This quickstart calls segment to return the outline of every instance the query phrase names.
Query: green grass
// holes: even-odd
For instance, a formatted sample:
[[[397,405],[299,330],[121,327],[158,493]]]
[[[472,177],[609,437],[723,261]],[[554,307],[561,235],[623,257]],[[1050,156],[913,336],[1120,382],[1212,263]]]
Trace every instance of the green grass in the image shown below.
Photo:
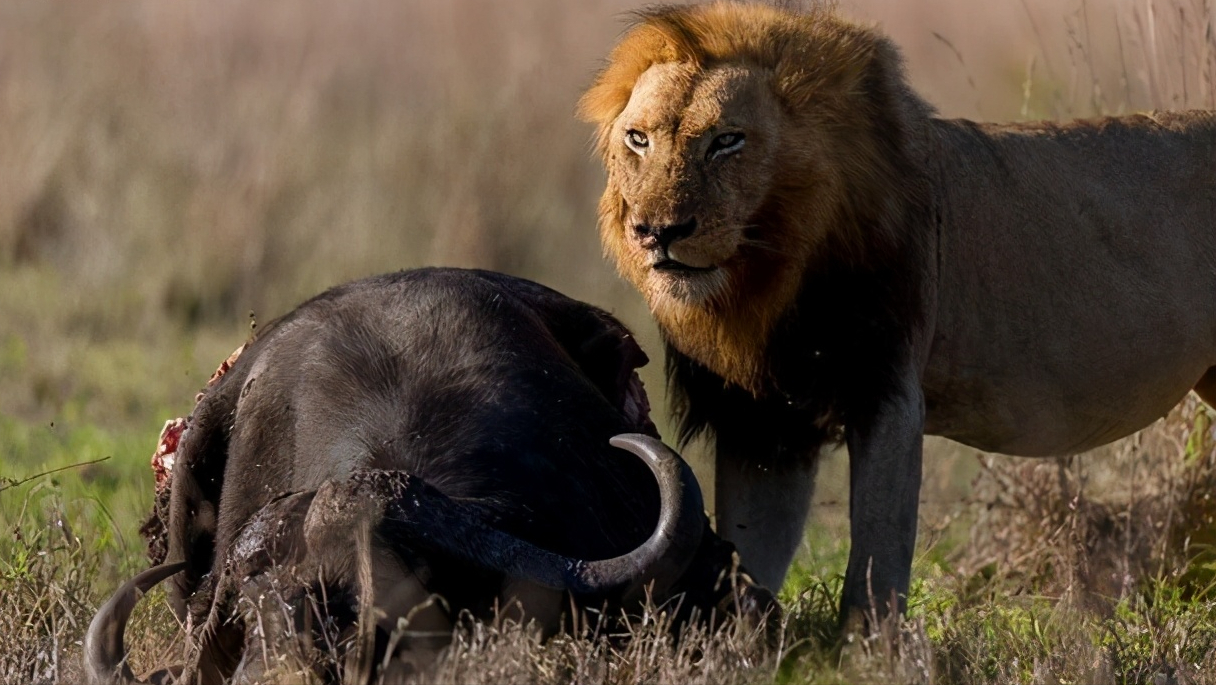
[[[141,544],[129,523],[146,514],[153,492],[146,459],[131,458],[149,451],[147,434],[136,432],[114,432],[92,425],[68,427],[26,423],[7,417],[0,417],[0,449],[6,457],[5,478],[23,480],[34,474],[85,463],[20,485],[8,483],[0,501],[0,521],[12,526],[24,521],[64,528],[64,535],[84,538],[93,549],[114,554],[116,559],[128,560],[140,551]],[[0,545],[0,555],[7,551]]]

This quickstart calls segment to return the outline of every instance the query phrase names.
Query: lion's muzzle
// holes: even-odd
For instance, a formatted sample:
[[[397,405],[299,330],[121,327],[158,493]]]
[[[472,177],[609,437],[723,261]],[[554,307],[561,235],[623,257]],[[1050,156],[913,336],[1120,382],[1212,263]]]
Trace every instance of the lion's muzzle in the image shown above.
[[[695,232],[697,223],[695,217],[678,223],[654,223],[643,221],[633,222],[632,229],[635,237],[644,249],[666,253],[671,245],[678,240],[689,237]]]
[[[632,233],[639,246],[646,251],[650,266],[656,270],[674,274],[687,274],[712,271],[716,269],[716,265],[698,257],[698,251],[689,249],[681,242],[693,236],[697,228],[696,217],[677,223],[654,224],[642,221],[632,223]]]

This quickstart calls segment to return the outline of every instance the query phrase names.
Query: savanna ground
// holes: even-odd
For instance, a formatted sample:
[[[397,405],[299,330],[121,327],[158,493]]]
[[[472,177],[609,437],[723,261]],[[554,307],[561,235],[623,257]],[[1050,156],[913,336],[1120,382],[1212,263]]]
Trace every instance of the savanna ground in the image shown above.
[[[589,130],[572,119],[573,103],[621,26],[625,1],[351,0],[347,2],[154,0],[0,0],[0,543],[0,683],[76,681],[80,638],[95,607],[121,580],[146,565],[137,530],[153,498],[148,458],[163,420],[188,413],[196,390],[256,321],[268,319],[322,288],[361,275],[426,264],[480,266],[527,276],[615,311],[658,358],[657,338],[639,298],[618,281],[599,257],[593,217],[602,178],[588,151]],[[649,619],[636,624],[637,640],[559,638],[542,645],[517,632],[472,626],[423,680],[471,682],[885,682],[985,683],[1078,682],[1216,683],[1216,446],[1212,412],[1191,398],[1165,420],[1098,455],[1035,461],[982,455],[936,440],[928,445],[920,543],[908,618],[868,640],[836,641],[834,612],[847,553],[842,456],[827,455],[807,545],[781,593],[788,618],[776,650],[733,632],[694,635],[674,645]],[[1216,9],[1211,0],[918,0],[900,3],[842,1],[842,12],[881,23],[905,49],[913,82],[946,115],[993,119],[1059,117],[1162,107],[1216,107]],[[137,673],[181,651],[169,609],[154,592],[128,631]],[[658,363],[644,374],[656,408],[664,405]],[[710,476],[699,449],[687,454],[704,477]],[[76,464],[85,465],[25,481],[37,473]]]

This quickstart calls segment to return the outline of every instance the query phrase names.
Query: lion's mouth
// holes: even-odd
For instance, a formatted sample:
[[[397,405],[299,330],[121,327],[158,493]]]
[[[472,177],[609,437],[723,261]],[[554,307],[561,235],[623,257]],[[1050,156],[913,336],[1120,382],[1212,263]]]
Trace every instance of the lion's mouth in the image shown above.
[[[678,275],[686,275],[710,273],[717,270],[717,266],[698,267],[686,264],[670,258],[664,258],[655,262],[652,266],[656,271]]]

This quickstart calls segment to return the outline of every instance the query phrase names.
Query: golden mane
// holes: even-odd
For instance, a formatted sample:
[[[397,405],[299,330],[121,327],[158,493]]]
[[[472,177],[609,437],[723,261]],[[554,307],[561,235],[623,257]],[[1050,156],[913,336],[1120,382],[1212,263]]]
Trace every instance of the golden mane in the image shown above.
[[[880,270],[892,254],[904,252],[900,218],[906,197],[924,190],[909,181],[914,132],[920,133],[931,109],[906,86],[901,59],[895,45],[874,29],[846,21],[822,6],[799,13],[764,5],[721,1],[703,5],[659,7],[639,12],[578,104],[579,117],[596,125],[596,149],[610,172],[600,207],[600,229],[606,255],[616,261],[619,271],[642,290],[645,266],[630,261],[612,150],[613,125],[628,105],[639,78],[654,65],[682,62],[701,72],[722,65],[738,65],[763,73],[783,111],[782,143],[796,167],[782,168],[755,223],[764,225],[770,249],[725,269],[730,285],[708,306],[687,306],[679,302],[648,297],[653,312],[675,348],[704,359],[728,380],[759,393],[769,372],[765,345],[775,326],[796,303],[802,275],[812,262],[827,260]]]

